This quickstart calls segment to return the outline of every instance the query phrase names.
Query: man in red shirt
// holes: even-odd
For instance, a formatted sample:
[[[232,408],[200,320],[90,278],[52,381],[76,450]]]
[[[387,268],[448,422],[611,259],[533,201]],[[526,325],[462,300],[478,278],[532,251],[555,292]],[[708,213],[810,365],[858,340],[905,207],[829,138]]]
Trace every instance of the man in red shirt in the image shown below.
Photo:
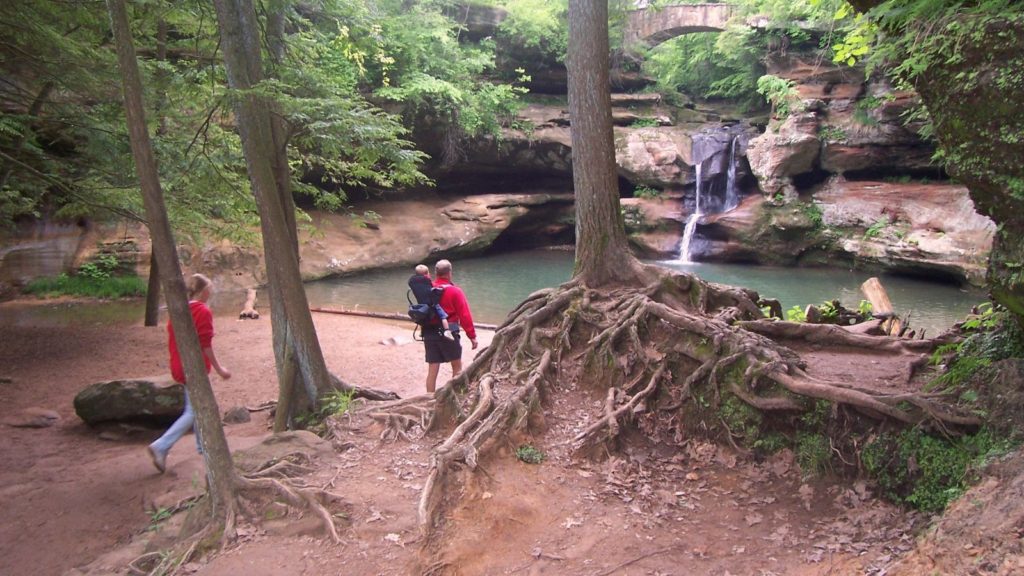
[[[439,303],[448,316],[448,321],[454,340],[445,339],[439,330],[424,329],[423,333],[426,361],[428,365],[426,388],[428,393],[433,393],[436,388],[436,383],[441,363],[450,362],[454,378],[460,374],[462,368],[460,331],[464,331],[469,339],[473,350],[477,349],[478,343],[469,304],[462,290],[452,282],[452,263],[447,260],[440,260],[435,264],[434,287],[444,287]]]

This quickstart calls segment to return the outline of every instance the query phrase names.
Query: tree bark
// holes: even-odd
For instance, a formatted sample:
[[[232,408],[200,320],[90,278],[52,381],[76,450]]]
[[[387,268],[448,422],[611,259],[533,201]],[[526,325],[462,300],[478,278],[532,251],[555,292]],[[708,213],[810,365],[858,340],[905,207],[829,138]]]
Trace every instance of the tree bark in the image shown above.
[[[151,327],[159,326],[159,306],[161,299],[160,288],[159,267],[154,253],[151,248],[150,266],[144,316],[144,326]],[[156,108],[158,119],[157,138],[161,137],[166,131],[166,116],[164,112],[166,105],[166,74],[161,67],[156,76],[156,81],[158,85],[158,96]],[[156,51],[156,59],[162,62],[166,61],[167,53],[167,38],[168,26],[165,19],[160,18],[158,25]]]
[[[289,340],[287,327],[281,325],[273,330],[273,343],[276,363],[278,367],[279,401],[273,428],[276,433],[289,429],[293,416],[300,412],[311,410],[322,391],[318,390],[303,378],[298,368],[296,355]],[[294,199],[291,192],[291,176],[287,158],[288,126],[275,103],[268,103],[271,107],[271,125],[273,144],[273,168],[286,225],[290,234],[297,259],[299,258]],[[284,30],[285,26],[285,2],[278,2],[268,13],[266,26],[268,50],[273,70],[281,65],[285,50]],[[275,296],[275,292],[271,286],[271,317],[284,315],[278,303],[283,302],[283,298]]]
[[[144,326],[151,327],[158,326],[159,320],[159,306],[161,298],[159,267],[157,260],[155,247],[156,241],[151,238],[151,253],[149,274],[144,317]]]
[[[235,476],[233,464],[220,421],[219,410],[207,375],[198,337],[192,318],[159,180],[157,167],[146,125],[142,96],[142,88],[124,0],[107,0],[123,81],[124,101],[131,148],[143,195],[144,204],[159,270],[186,377],[187,385],[199,428],[206,466],[212,518],[223,519],[234,510]]]
[[[573,164],[573,177],[576,207],[576,259],[574,277],[591,286],[600,286],[615,280],[631,279],[636,261],[629,251],[619,200],[612,126],[609,75],[608,0],[569,0],[568,84]]]
[[[278,183],[276,145],[274,137],[272,106],[265,97],[250,91],[262,81],[259,29],[251,0],[214,0],[222,38],[222,45],[229,86],[237,92],[235,111],[251,185],[259,211],[272,309],[271,320],[275,328],[275,339],[288,344],[282,348],[291,347],[306,388],[306,399],[313,407],[319,395],[331,389],[330,379],[316,334],[300,275],[295,237],[289,225],[283,195]],[[279,379],[288,373],[288,354],[276,354]]]

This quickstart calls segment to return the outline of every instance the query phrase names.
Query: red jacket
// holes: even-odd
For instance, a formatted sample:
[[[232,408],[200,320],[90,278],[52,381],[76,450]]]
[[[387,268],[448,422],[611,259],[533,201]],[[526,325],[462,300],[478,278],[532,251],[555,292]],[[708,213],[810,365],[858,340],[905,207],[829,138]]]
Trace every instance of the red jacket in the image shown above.
[[[439,303],[447,314],[449,323],[457,323],[471,340],[476,340],[476,334],[471,312],[468,302],[462,290],[446,278],[439,278],[434,281],[434,287],[444,287]]]
[[[214,334],[212,313],[206,304],[200,301],[190,301],[189,305],[193,320],[196,327],[206,367],[207,374],[211,368],[211,363],[204,350],[211,347]],[[170,357],[171,374],[175,381],[181,383],[185,383],[185,376],[177,346],[175,340],[173,326],[169,320],[167,325],[168,335],[168,345]]]

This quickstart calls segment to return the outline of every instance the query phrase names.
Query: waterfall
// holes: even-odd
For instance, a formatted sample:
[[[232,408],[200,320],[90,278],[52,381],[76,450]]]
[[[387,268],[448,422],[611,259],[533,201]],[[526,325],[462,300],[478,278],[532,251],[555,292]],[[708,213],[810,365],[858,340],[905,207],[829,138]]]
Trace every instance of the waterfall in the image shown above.
[[[739,136],[734,136],[731,142],[730,149],[729,162],[727,168],[727,176],[726,193],[724,209],[725,212],[731,211],[739,205],[739,200],[736,188],[736,150]]]
[[[701,192],[702,166],[703,162],[697,162],[695,166],[696,177],[695,190],[695,207],[693,212],[687,219],[685,226],[679,253],[678,261],[682,263],[692,263],[690,255],[690,244],[694,235],[699,219],[702,215],[701,208]]]

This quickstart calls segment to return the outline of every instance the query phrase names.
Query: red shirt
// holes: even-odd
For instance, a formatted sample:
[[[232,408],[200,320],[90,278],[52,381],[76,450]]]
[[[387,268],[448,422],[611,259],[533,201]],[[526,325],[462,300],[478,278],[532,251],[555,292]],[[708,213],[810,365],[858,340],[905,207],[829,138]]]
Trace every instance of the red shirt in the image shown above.
[[[447,314],[449,323],[457,323],[471,340],[477,339],[469,304],[462,290],[446,278],[439,278],[434,281],[434,287],[444,287],[439,303]]]
[[[205,349],[211,347],[214,334],[212,314],[207,305],[200,301],[190,301],[189,306],[198,335],[201,348],[205,351],[203,353],[207,374],[211,368],[211,361],[206,357]],[[185,376],[180,357],[175,340],[173,326],[169,320],[167,325],[168,335],[168,345],[170,356],[170,364],[172,376],[176,382],[185,383]]]

